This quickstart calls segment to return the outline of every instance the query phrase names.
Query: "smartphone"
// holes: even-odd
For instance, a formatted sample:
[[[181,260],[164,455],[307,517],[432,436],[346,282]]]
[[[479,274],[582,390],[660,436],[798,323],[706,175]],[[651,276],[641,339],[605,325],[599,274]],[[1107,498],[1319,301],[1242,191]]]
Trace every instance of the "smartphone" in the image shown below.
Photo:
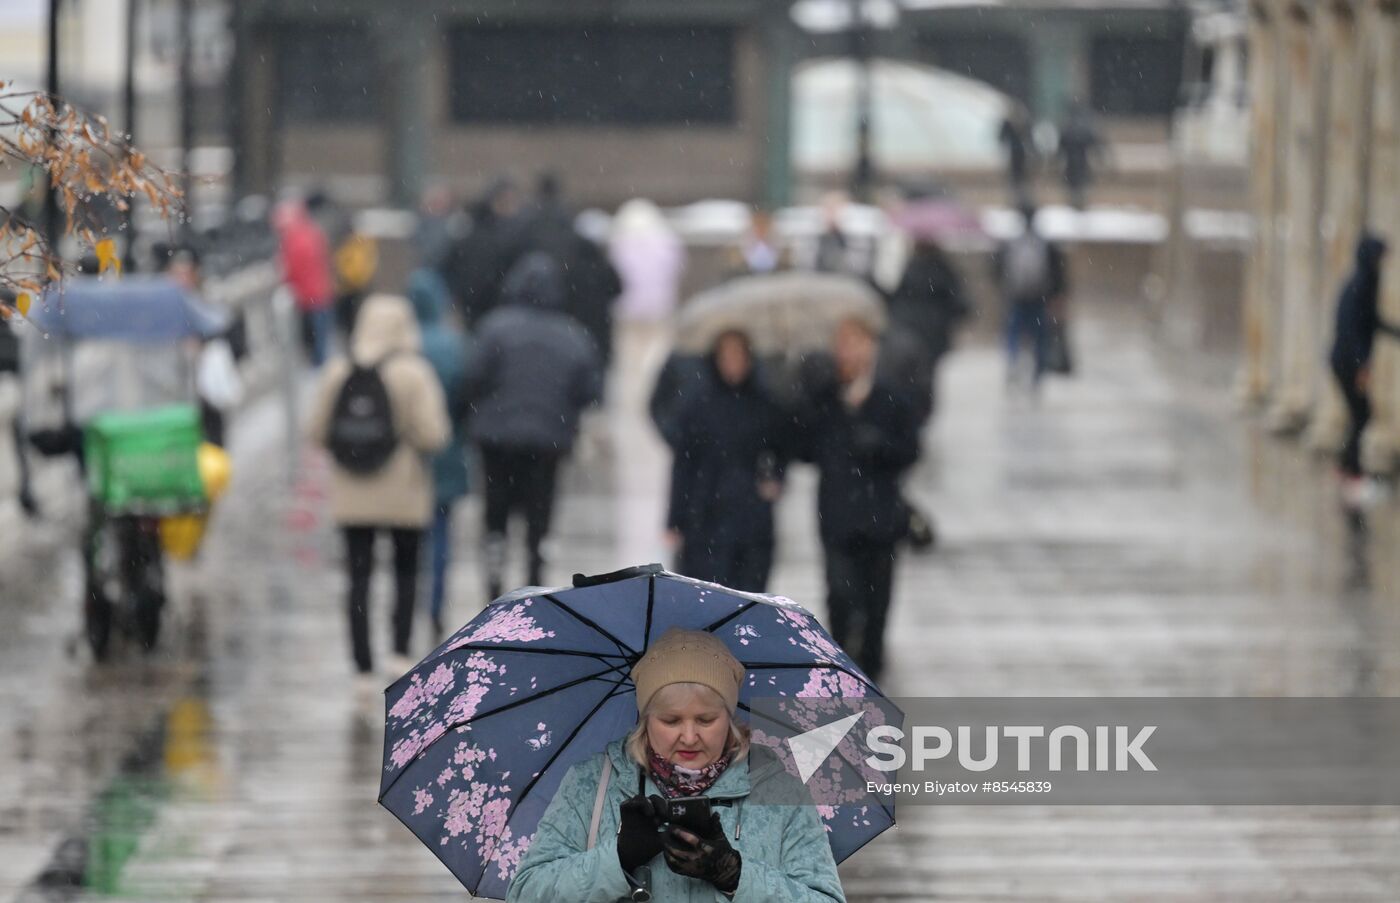
[[[673,798],[666,800],[666,819],[668,823],[685,829],[697,835],[702,835],[708,831],[712,811],[710,798],[703,796]]]

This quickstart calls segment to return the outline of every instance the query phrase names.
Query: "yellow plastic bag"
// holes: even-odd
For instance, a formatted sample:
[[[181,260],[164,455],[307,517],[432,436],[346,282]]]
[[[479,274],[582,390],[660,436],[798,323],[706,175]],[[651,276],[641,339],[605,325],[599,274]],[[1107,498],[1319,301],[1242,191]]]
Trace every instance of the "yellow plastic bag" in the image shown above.
[[[166,555],[175,560],[190,560],[198,550],[204,534],[208,515],[201,514],[169,515],[161,519],[159,525],[159,534],[162,548]]]
[[[206,442],[199,445],[196,456],[197,467],[200,479],[204,487],[206,497],[211,503],[217,501],[225,492],[231,479],[231,466],[228,454],[220,447]]]

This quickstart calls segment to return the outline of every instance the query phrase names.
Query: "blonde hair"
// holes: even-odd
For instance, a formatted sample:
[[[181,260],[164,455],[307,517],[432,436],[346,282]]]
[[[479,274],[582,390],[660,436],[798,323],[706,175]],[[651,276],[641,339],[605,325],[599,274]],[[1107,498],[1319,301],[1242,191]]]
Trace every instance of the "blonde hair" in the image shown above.
[[[736,721],[725,705],[722,697],[713,689],[703,684],[687,682],[667,684],[655,693],[640,716],[636,725],[624,740],[624,749],[630,759],[645,768],[649,763],[649,748],[647,736],[647,721],[652,712],[666,700],[673,698],[678,690],[708,694],[706,701],[718,704],[729,719],[729,737],[725,751],[731,754],[731,763],[744,759],[750,750],[751,732],[749,726]]]

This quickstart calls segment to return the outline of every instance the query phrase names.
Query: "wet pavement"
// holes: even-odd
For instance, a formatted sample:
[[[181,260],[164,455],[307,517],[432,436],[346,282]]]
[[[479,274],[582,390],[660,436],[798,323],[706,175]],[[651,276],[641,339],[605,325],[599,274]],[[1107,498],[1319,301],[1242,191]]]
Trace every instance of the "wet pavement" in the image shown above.
[[[886,690],[892,695],[1400,695],[1400,562],[1394,513],[1379,512],[1365,533],[1348,529],[1325,465],[1254,433],[1203,367],[1158,353],[1131,312],[1106,306],[1084,311],[1075,327],[1081,373],[1049,385],[1039,404],[1005,393],[1000,358],[989,344],[974,344],[951,357],[942,376],[940,411],[909,489],[937,515],[941,543],[932,555],[904,555],[899,565]],[[269,402],[240,419],[234,439],[235,489],[218,514],[199,561],[171,574],[177,597],[161,650],[148,660],[132,651],[97,669],[78,646],[78,573],[70,526],[44,524],[3,550],[7,590],[0,632],[0,899],[59,900],[114,894],[128,899],[221,901],[461,899],[466,895],[436,859],[377,804],[380,730],[357,709],[350,689],[337,538],[325,514],[326,462],[308,451],[296,483],[285,480],[279,413]],[[1196,901],[1387,900],[1400,898],[1400,810],[1392,808],[1056,807],[904,807],[900,824],[841,868],[851,900]],[[632,373],[614,383],[612,408],[595,418],[564,483],[552,579],[659,559],[665,456],[645,425]],[[782,543],[772,588],[821,611],[820,554],[813,533],[813,476],[799,469],[780,510]],[[452,620],[465,622],[482,604],[476,561],[479,510],[471,500],[459,509]],[[376,582],[375,643],[386,642],[387,568]]]

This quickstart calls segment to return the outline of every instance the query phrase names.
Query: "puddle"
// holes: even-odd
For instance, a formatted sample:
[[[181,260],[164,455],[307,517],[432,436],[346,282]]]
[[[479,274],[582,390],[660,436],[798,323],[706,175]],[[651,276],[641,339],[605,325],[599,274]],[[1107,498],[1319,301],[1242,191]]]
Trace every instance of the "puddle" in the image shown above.
[[[148,728],[138,733],[116,772],[90,804],[81,832],[59,842],[49,862],[20,899],[24,903],[106,897],[146,900],[179,894],[177,888],[166,887],[156,894],[131,882],[126,868],[139,851],[143,857],[180,856],[187,850],[151,850],[143,847],[167,802],[189,799],[210,799],[217,795],[221,774],[212,737],[213,721],[203,696],[189,694],[180,698]]]

